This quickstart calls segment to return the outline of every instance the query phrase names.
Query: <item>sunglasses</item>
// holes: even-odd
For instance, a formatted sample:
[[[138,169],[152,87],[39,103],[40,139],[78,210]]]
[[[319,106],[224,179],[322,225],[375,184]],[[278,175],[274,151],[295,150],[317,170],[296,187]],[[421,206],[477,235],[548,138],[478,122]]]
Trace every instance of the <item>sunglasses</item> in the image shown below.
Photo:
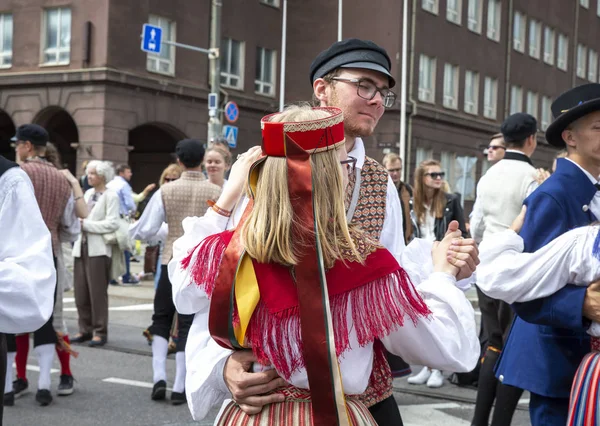
[[[425,176],[429,176],[433,179],[435,180],[439,178],[439,179],[443,179],[445,176],[445,172],[433,172],[431,173],[425,173]]]
[[[356,158],[349,156],[346,160],[340,161],[340,163],[343,167],[345,165],[348,172],[350,174],[354,172],[356,166],[357,160]]]
[[[490,145],[486,148],[489,150],[493,150],[494,151],[498,149],[501,149],[506,150],[506,148],[502,146],[494,146]]]

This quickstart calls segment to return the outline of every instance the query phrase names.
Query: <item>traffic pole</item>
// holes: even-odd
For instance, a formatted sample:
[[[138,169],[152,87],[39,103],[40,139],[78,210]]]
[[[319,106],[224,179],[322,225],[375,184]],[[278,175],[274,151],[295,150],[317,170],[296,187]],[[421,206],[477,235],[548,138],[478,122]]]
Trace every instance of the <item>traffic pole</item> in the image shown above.
[[[210,65],[209,74],[211,92],[216,94],[217,100],[216,104],[217,108],[216,114],[211,115],[209,111],[209,117],[207,129],[208,131],[208,143],[221,136],[221,122],[219,110],[220,100],[220,54],[221,32],[221,24],[222,0],[211,0],[211,17],[210,40],[210,51],[212,52],[209,56]]]

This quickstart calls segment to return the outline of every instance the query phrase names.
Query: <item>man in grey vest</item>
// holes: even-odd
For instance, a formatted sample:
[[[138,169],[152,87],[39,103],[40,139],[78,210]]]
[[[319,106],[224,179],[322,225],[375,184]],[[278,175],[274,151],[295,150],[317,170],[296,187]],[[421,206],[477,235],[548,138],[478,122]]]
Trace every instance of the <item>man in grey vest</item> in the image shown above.
[[[516,113],[507,118],[501,127],[506,147],[504,158],[490,168],[480,180],[477,189],[477,200],[481,213],[478,217],[473,217],[471,223],[471,235],[478,242],[491,235],[508,229],[521,210],[525,198],[539,186],[538,173],[530,158],[537,146],[537,121],[533,116],[523,113]],[[514,317],[513,309],[504,302],[487,297],[477,288],[483,325],[488,337],[488,343],[479,375],[477,401],[472,426],[489,425],[489,418],[492,406],[496,400],[492,424],[497,424],[498,419],[503,419],[503,424],[509,424],[522,392],[521,389],[499,383],[493,372]]]

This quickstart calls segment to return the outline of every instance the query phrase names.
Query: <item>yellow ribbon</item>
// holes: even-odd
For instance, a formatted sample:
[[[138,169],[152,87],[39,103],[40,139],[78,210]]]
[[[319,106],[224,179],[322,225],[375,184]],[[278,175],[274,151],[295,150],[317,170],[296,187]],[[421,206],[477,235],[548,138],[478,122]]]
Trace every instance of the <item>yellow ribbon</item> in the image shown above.
[[[240,324],[235,326],[235,336],[240,346],[244,346],[247,329],[252,316],[260,298],[260,293],[256,276],[253,266],[252,261],[248,255],[244,254],[239,266],[235,281],[235,298],[240,320]]]

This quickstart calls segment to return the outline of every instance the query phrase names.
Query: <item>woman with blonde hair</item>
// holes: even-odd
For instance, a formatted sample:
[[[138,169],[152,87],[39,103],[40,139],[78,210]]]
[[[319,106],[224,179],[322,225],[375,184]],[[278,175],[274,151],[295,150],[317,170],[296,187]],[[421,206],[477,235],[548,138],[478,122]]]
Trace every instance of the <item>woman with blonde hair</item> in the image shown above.
[[[234,164],[229,181],[216,204],[202,217],[183,220],[184,236],[174,243],[174,257],[169,266],[174,302],[179,312],[195,315],[186,350],[187,371],[186,392],[193,418],[200,421],[213,405],[223,401],[228,395],[210,384],[214,361],[225,362],[231,351],[251,350],[259,361],[253,364],[250,371],[263,371],[274,368],[286,385],[274,391],[279,401],[266,406],[258,413],[232,401],[224,407],[216,425],[260,424],[271,425],[376,425],[367,408],[354,396],[363,393],[368,386],[376,338],[391,352],[408,360],[467,371],[476,364],[479,351],[473,316],[463,314],[473,309],[455,284],[457,275],[469,263],[474,270],[474,244],[459,241],[460,232],[451,232],[433,252],[434,273],[416,289],[390,252],[347,224],[344,203],[346,186],[356,160],[347,156],[344,141],[344,125],[341,110],[334,108],[291,107],[262,119],[263,148],[253,147]],[[460,247],[460,261],[446,257],[452,240]],[[245,208],[238,202],[245,187],[249,200]],[[235,229],[227,230],[234,217]]]
[[[220,145],[214,144],[208,148],[205,153],[203,164],[210,182],[217,185],[222,188],[227,181],[225,177],[231,166],[232,160],[231,153]]]

